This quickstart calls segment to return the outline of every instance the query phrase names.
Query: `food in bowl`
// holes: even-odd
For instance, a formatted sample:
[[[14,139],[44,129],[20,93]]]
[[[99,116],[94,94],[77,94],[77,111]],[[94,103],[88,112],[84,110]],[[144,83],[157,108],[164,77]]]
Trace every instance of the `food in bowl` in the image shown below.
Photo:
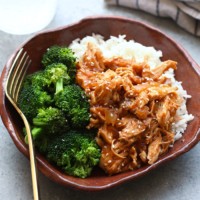
[[[75,177],[67,174],[51,163],[40,153],[36,151],[37,168],[49,179],[66,187],[70,187],[81,190],[92,191],[106,190],[113,187],[118,186],[128,181],[133,181],[151,171],[191,150],[200,140],[199,124],[199,115],[200,111],[199,102],[200,90],[199,92],[200,76],[199,65],[194,61],[187,51],[183,48],[171,38],[164,33],[144,23],[127,18],[110,16],[95,16],[86,18],[73,24],[40,33],[39,33],[21,45],[11,56],[4,67],[0,80],[0,109],[2,120],[6,127],[11,138],[18,149],[23,155],[29,158],[29,153],[27,145],[25,144],[22,131],[23,127],[23,123],[20,117],[6,98],[4,88],[7,77],[12,64],[19,50],[23,48],[31,58],[32,62],[28,71],[28,75],[41,69],[41,59],[43,54],[47,48],[57,44],[61,46],[69,46],[71,42],[77,38],[81,39],[88,35],[95,33],[102,34],[106,40],[112,35],[117,37],[122,34],[125,35],[127,40],[133,39],[137,42],[149,47],[154,47],[158,50],[161,50],[163,54],[161,60],[165,61],[169,59],[177,61],[177,70],[175,70],[175,74],[176,80],[181,81],[183,86],[192,97],[187,102],[187,106],[188,112],[192,114],[194,118],[188,125],[181,139],[177,140],[167,152],[159,156],[158,160],[154,163],[150,165],[146,164],[135,170],[130,170],[110,176],[106,175],[101,168],[97,167],[93,170],[91,175],[85,179]]]
[[[63,47],[67,52],[61,53],[69,55],[67,58],[71,62],[65,62],[62,56],[52,56],[60,47],[51,47],[43,57],[42,63],[45,67],[44,71],[35,73],[36,75],[31,84],[35,81],[39,84],[38,74],[43,77],[48,77],[40,83],[47,93],[44,99],[46,101],[41,107],[38,103],[33,109],[37,108],[35,115],[29,119],[33,127],[32,133],[39,151],[45,154],[49,160],[61,167],[67,174],[84,178],[90,175],[94,166],[99,165],[107,174],[111,175],[123,172],[129,170],[137,169],[144,165],[151,165],[157,161],[159,157],[171,148],[176,140],[180,138],[185,130],[189,121],[193,119],[192,115],[188,114],[186,107],[186,100],[190,97],[180,84],[174,77],[174,71],[177,67],[177,63],[171,60],[161,61],[162,52],[151,47],[146,47],[131,40],[127,41],[124,36],[115,37],[111,36],[106,42],[102,36],[93,34],[82,39],[77,39],[73,41],[69,47]],[[30,98],[23,94],[23,89],[21,95],[22,99],[28,101],[30,106]],[[68,101],[69,97],[74,100],[70,103]],[[60,73],[59,77],[54,77]],[[24,106],[24,101],[20,105]]]
[[[100,167],[107,173],[111,175],[125,171],[139,168],[145,164],[151,164],[155,163],[161,154],[165,153],[182,134],[185,130],[189,121],[193,119],[192,115],[188,114],[186,107],[186,99],[190,97],[180,84],[174,77],[174,71],[177,67],[177,62],[170,60],[161,62],[160,58],[162,55],[162,51],[157,51],[152,47],[146,47],[131,40],[127,41],[124,36],[115,37],[111,36],[106,42],[101,35],[93,35],[82,39],[73,41],[70,47],[78,58],[77,70],[77,74],[76,78],[77,82],[85,91],[90,100],[90,107],[91,115],[89,128],[97,128],[98,132],[96,138],[97,143],[101,148]]]

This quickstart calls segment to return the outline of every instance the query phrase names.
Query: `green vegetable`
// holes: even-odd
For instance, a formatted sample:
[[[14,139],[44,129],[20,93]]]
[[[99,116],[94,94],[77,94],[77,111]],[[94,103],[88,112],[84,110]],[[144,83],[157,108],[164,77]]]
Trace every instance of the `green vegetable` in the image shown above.
[[[18,104],[20,108],[30,122],[35,116],[36,116],[39,108],[41,108],[49,106],[51,103],[52,105],[52,96],[46,91],[41,88],[43,86],[41,85],[45,86],[46,83],[44,81],[44,85],[39,81],[37,83],[36,79],[40,80],[39,75],[41,73],[34,73],[36,74],[29,75],[24,82],[21,90],[19,94],[18,100]]]
[[[80,86],[73,84],[74,85],[69,85],[64,87],[62,91],[56,95],[55,96],[55,105],[64,112],[71,122],[72,126],[75,127],[83,127],[89,124],[90,114],[89,110],[90,106],[87,98],[84,91],[80,88]]]
[[[99,163],[100,155],[100,150],[93,137],[90,133],[86,132],[87,133],[81,133],[77,131],[70,131],[67,133],[63,134],[59,136],[54,140],[50,144],[47,149],[47,158],[51,161],[55,163],[63,169],[67,174],[83,178],[85,178],[90,175],[93,168],[95,166]]]
[[[55,92],[55,93],[59,93],[62,89],[63,91],[63,85],[68,85],[70,82],[70,77],[67,72],[67,68],[64,64],[60,63],[54,63],[50,65],[49,65],[45,68],[44,73],[45,78],[49,81],[49,86],[52,85],[54,86]]]
[[[61,134],[67,130],[69,129],[68,121],[67,120],[64,115],[62,111],[56,108],[50,107],[46,108],[42,108],[38,109],[38,113],[36,117],[34,118],[33,119],[33,125],[32,134],[34,139],[35,139],[44,135],[47,135],[45,136],[56,134],[56,135]]]
[[[63,47],[54,46],[49,48],[47,52],[43,55],[42,63],[45,67],[44,70],[36,72],[26,77],[19,95],[18,104],[30,123],[32,136],[33,138],[35,147],[45,156],[51,161],[62,168],[67,174],[79,177],[84,178],[90,175],[93,168],[95,166],[99,163],[100,155],[100,150],[94,139],[95,135],[90,131],[85,128],[89,123],[90,117],[90,105],[87,96],[80,86],[75,83],[76,68],[75,65],[76,58],[70,49]],[[25,130],[25,141],[28,142]]]
[[[43,56],[42,61],[43,66],[46,67],[54,63],[62,63],[67,66],[67,71],[72,80],[75,80],[76,70],[76,59],[72,50],[66,47],[57,46],[53,46],[48,49],[47,50]]]
[[[50,77],[45,77],[44,72],[45,71],[38,71],[28,76],[28,78],[31,84],[35,86],[36,87],[40,88],[42,90],[47,91],[48,87],[50,83],[48,78]]]

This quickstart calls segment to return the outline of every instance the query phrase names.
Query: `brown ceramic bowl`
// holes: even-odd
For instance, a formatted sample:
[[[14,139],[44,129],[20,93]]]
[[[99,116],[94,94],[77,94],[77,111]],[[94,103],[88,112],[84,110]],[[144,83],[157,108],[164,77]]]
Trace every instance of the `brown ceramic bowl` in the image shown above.
[[[176,72],[176,76],[177,80],[182,81],[184,87],[192,97],[187,104],[188,112],[194,115],[194,120],[190,122],[181,140],[177,141],[171,149],[165,155],[161,156],[157,162],[150,166],[145,166],[137,170],[126,172],[112,176],[106,176],[99,168],[95,169],[91,177],[84,179],[77,178],[64,174],[55,167],[48,163],[44,157],[37,152],[38,169],[49,178],[54,181],[65,186],[71,186],[78,189],[93,191],[108,189],[123,183],[129,180],[133,180],[143,175],[168,161],[173,159],[190,150],[200,139],[200,72],[200,68],[185,50],[174,41],[163,33],[143,23],[132,20],[119,17],[114,17],[102,16],[100,17],[92,17],[84,19],[79,22],[74,24],[38,34],[19,47],[19,50],[22,46],[28,53],[33,61],[29,71],[31,73],[39,69],[41,57],[47,48],[52,45],[69,45],[72,40],[96,33],[100,34],[107,38],[111,35],[117,36],[120,34],[125,34],[128,39],[134,39],[135,41],[147,46],[153,46],[157,49],[162,50],[163,54],[163,60],[170,59],[174,60],[178,62],[178,69]],[[27,146],[24,142],[22,135],[22,130],[23,124],[19,116],[6,98],[4,88],[6,79],[12,62],[18,50],[16,50],[7,63],[3,70],[0,82],[0,97],[1,113],[2,119],[10,135],[18,149],[26,156],[28,157],[28,150]]]

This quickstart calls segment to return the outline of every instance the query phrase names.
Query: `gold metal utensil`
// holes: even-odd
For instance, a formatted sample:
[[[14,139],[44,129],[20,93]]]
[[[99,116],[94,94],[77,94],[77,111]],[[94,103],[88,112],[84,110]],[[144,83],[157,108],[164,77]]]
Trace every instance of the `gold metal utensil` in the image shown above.
[[[34,148],[30,127],[28,121],[25,116],[17,105],[18,95],[21,87],[28,68],[31,63],[31,61],[27,53],[21,48],[18,52],[13,62],[9,72],[5,89],[6,93],[6,95],[8,99],[14,107],[21,117],[24,123],[26,130],[28,138],[29,152],[30,161],[31,169],[32,180],[33,194],[34,200],[39,200],[38,184],[37,177],[36,165]]]

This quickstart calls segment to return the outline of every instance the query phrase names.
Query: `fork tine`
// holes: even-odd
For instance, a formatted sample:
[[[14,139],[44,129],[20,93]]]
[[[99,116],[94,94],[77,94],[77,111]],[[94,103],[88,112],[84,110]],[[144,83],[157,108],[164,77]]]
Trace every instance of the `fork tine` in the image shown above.
[[[17,103],[18,97],[18,95],[25,76],[30,64],[31,64],[31,61],[29,57],[25,51],[25,54],[23,56],[23,60],[19,63],[18,67],[18,69],[21,64],[21,66],[18,73],[17,72],[13,75],[16,77],[14,77],[16,84],[14,85],[12,93],[13,93],[13,98]]]
[[[16,101],[17,103],[19,93],[21,88],[21,86],[22,84],[28,69],[31,63],[31,60],[29,60],[27,64],[27,67],[25,67],[26,65],[25,63],[23,69],[21,76],[21,79],[19,79],[18,88],[16,88],[15,102]]]
[[[10,93],[12,96],[12,97],[15,101],[15,103],[17,99],[16,98],[16,89],[18,86],[18,81],[22,78],[24,78],[20,76],[22,76],[22,74],[24,67],[27,67],[26,63],[28,59],[27,54],[28,53],[24,52],[19,59],[18,63],[17,61],[16,63],[13,70],[12,76],[12,80],[10,84]]]
[[[6,86],[6,90],[9,95],[11,95],[12,85],[14,84],[12,84],[14,80],[12,79],[13,75],[13,73],[14,73],[16,69],[15,67],[18,63],[20,59],[20,57],[23,51],[23,49],[20,49],[13,62],[11,68],[9,72]]]

